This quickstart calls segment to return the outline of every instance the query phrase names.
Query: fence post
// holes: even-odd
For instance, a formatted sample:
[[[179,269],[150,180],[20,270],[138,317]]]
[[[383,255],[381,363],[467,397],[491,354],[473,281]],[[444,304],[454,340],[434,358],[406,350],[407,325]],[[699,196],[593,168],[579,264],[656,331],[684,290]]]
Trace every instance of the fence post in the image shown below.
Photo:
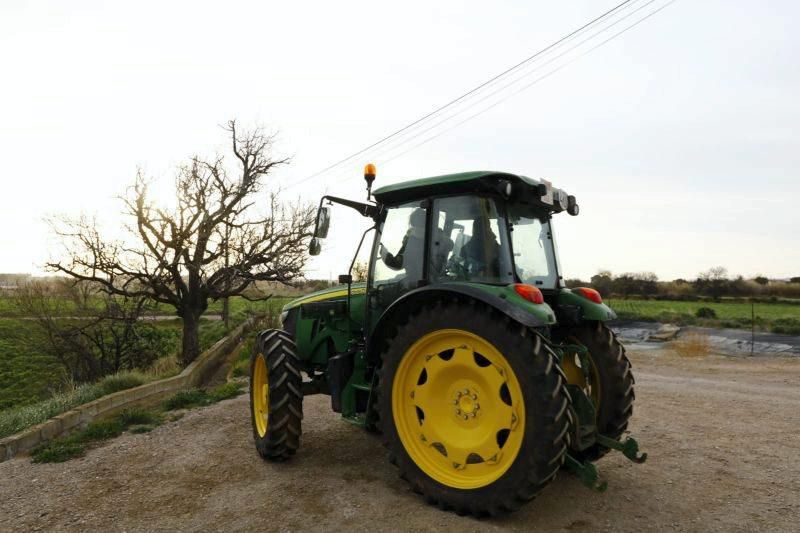
[[[754,301],[751,297],[751,358],[754,354],[754,329],[755,325],[754,308]]]

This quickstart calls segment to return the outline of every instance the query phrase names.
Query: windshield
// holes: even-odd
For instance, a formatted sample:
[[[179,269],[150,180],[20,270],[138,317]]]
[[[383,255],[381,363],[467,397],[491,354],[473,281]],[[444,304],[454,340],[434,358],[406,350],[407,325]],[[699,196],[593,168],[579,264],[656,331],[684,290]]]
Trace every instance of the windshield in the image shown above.
[[[508,205],[508,214],[510,222],[516,272],[521,282],[546,288],[555,288],[557,284],[557,273],[553,242],[552,229],[549,221],[536,213],[533,209],[527,206]]]
[[[453,281],[472,281],[503,284],[514,282],[514,278],[505,219],[499,211],[494,200],[472,196],[458,196],[436,199],[433,203],[433,225],[430,243],[429,268],[430,277],[434,282]]]

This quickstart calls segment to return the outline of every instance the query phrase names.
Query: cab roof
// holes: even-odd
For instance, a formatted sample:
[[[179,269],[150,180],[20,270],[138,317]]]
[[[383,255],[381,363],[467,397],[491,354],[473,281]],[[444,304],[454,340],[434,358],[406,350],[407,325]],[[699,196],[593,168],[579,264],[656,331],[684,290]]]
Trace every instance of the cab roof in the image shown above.
[[[382,186],[374,191],[373,195],[378,202],[389,205],[424,199],[435,195],[466,194],[500,192],[498,188],[503,182],[521,183],[525,186],[535,187],[541,184],[539,180],[519,175],[504,172],[481,170],[435,176]]]

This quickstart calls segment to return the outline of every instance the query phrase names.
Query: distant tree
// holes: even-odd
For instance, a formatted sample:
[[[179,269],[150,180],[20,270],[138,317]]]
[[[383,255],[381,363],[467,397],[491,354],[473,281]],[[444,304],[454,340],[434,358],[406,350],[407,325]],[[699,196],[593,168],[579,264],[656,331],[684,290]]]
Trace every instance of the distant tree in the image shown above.
[[[569,278],[565,280],[565,284],[567,288],[586,287],[592,286],[590,282],[582,280],[578,278]]]
[[[796,276],[798,277],[791,277],[789,281],[791,283],[796,283],[800,284],[800,276]]]
[[[769,280],[767,277],[763,276],[757,276],[752,279],[759,285],[765,286],[769,284]]]
[[[200,353],[199,322],[210,301],[241,294],[258,281],[290,282],[301,276],[307,258],[306,246],[314,221],[314,209],[307,205],[283,205],[275,194],[258,197],[263,177],[289,160],[272,158],[273,137],[256,130],[241,134],[232,120],[228,125],[237,176],[229,176],[221,156],[211,159],[193,158],[179,169],[175,181],[175,205],[169,209],[157,207],[148,193],[147,182],[140,172],[126,197],[122,214],[131,221],[132,243],[110,241],[103,237],[94,222],[82,217],[76,220],[66,220],[54,228],[67,244],[68,260],[48,263],[49,269],[67,274],[78,280],[95,282],[108,294],[132,298],[145,297],[174,307],[183,324],[181,362],[188,366]]]
[[[727,269],[721,266],[712,268],[707,271],[700,273],[694,283],[696,288],[701,292],[710,296],[716,299],[723,295],[729,287],[729,283]]]
[[[624,273],[613,278],[611,286],[612,287],[611,292],[621,296],[626,297],[632,294],[636,294],[637,283],[632,274],[628,273]]]
[[[358,282],[363,282],[367,281],[368,271],[368,266],[365,262],[359,262],[354,263],[352,273],[353,281]]]
[[[613,274],[607,270],[602,270],[590,278],[591,286],[600,292],[603,296],[609,296],[612,294],[613,284]]]

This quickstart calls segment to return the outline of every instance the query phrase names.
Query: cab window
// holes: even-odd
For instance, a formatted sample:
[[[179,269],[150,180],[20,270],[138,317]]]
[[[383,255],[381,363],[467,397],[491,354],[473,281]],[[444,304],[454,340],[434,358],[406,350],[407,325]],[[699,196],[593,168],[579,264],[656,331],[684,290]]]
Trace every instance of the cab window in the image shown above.
[[[490,283],[512,283],[514,279],[505,219],[498,210],[494,199],[471,196],[458,196],[436,199],[433,203],[433,219],[435,223],[431,233],[429,264],[429,274],[433,282],[455,281],[472,281]]]

